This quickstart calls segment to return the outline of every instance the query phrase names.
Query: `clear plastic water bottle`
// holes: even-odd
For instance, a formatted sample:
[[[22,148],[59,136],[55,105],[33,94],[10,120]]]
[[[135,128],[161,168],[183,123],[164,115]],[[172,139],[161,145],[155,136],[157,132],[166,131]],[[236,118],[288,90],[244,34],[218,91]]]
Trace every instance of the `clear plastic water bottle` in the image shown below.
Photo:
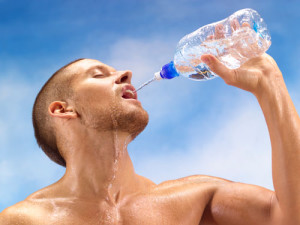
[[[155,77],[151,80],[167,79],[171,79],[180,75],[198,81],[208,80],[216,77],[217,75],[210,71],[209,67],[201,61],[201,56],[204,54],[211,54],[215,56],[225,65],[230,69],[234,69],[239,67],[249,59],[259,56],[268,50],[271,44],[271,39],[265,23],[258,13],[252,9],[243,9],[236,12],[224,20],[204,26],[193,32],[183,37],[178,43],[173,61],[163,66],[160,72],[155,73]]]

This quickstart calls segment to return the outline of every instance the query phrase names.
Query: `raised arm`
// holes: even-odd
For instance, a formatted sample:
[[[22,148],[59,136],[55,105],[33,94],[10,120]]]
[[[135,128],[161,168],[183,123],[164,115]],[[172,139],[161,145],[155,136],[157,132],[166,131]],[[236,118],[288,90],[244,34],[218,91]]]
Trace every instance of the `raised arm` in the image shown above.
[[[202,60],[217,74],[228,84],[248,91],[255,95],[261,107],[266,120],[270,136],[272,148],[272,169],[275,192],[270,200],[270,195],[266,194],[266,200],[262,199],[261,204],[257,204],[258,208],[266,204],[269,198],[270,202],[270,214],[265,214],[266,220],[269,224],[296,225],[300,224],[300,128],[300,119],[289,95],[281,73],[275,61],[271,56],[265,54],[260,57],[250,60],[237,70],[230,70],[221,63],[214,57],[210,55],[206,55],[202,56]],[[225,206],[230,200],[216,194],[212,202],[219,203],[223,201]],[[253,196],[257,201],[255,193],[259,194],[259,190],[253,189],[254,194]],[[249,189],[244,194],[249,196]],[[230,209],[235,205],[231,205],[226,209]],[[232,216],[238,217],[238,215],[232,214]],[[254,217],[257,215],[248,215]],[[243,201],[247,202],[247,198]],[[240,210],[245,210],[241,207]],[[226,223],[219,223],[225,225]]]

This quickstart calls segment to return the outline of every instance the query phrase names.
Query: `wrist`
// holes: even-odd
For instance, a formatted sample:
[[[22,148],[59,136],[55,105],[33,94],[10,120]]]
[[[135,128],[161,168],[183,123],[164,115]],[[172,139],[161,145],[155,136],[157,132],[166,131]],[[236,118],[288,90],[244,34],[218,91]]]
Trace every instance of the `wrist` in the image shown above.
[[[254,93],[253,93],[257,99],[259,103],[271,102],[273,101],[280,100],[278,99],[284,95],[288,94],[288,92],[284,81],[281,73],[276,71],[269,75],[267,74],[263,74],[265,75],[261,77],[258,87]]]
[[[282,127],[281,126],[288,121],[287,120],[291,115],[291,113],[295,111],[294,106],[290,97],[287,89],[283,79],[273,79],[263,84],[259,92],[256,93],[256,97],[261,108],[268,126],[270,133],[270,129],[274,130],[278,130],[278,126]]]

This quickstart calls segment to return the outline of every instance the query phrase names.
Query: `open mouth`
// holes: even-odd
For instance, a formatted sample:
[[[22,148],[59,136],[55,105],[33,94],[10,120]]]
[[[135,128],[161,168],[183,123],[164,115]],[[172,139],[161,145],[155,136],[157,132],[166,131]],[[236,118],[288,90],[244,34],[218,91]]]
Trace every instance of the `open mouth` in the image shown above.
[[[137,92],[136,94],[135,89],[134,87],[130,85],[127,85],[123,87],[122,90],[122,98],[127,99],[133,99],[137,100]]]

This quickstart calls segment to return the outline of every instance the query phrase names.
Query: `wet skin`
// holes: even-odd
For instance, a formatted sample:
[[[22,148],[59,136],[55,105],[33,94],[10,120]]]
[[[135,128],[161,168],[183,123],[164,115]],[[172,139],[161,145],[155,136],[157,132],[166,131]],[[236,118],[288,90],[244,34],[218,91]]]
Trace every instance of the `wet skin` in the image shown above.
[[[279,204],[274,192],[261,187],[233,182],[217,178],[198,175],[165,182],[158,185],[147,179],[136,174],[127,151],[127,145],[142,128],[137,126],[137,131],[133,127],[126,131],[127,126],[125,120],[129,118],[136,118],[139,124],[147,124],[148,118],[140,103],[133,99],[122,99],[122,88],[131,83],[131,73],[127,71],[118,71],[96,60],[84,60],[74,65],[74,69],[81,74],[76,81],[75,89],[80,97],[76,97],[76,103],[56,102],[49,106],[49,111],[60,135],[66,141],[60,144],[60,148],[67,162],[66,173],[63,178],[56,183],[33,194],[23,201],[3,211],[0,216],[0,224],[144,224],[203,224],[217,225],[254,224],[282,224],[277,222],[286,219],[284,213],[279,209]],[[271,57],[266,54],[245,64],[240,70],[244,77],[239,82],[235,80],[229,80],[231,71],[212,61],[216,58],[209,58],[211,66],[228,84],[255,91],[252,92],[257,98],[263,110],[269,128],[273,149],[279,151],[284,147],[292,145],[296,149],[300,149],[297,142],[293,138],[299,134],[299,118],[293,106],[286,89],[280,71]],[[281,174],[273,170],[275,187],[280,194],[285,192],[281,190],[287,187],[280,182],[280,176],[286,171],[285,176],[298,176],[295,170],[291,171],[282,164],[283,157],[276,158],[276,153],[273,162],[281,169]],[[284,101],[288,107],[288,111],[282,112],[280,107],[275,103]],[[94,71],[90,77],[86,71],[98,64],[101,71]],[[277,131],[281,129],[296,134],[291,137],[286,137]],[[289,119],[297,121],[296,128],[286,125]],[[106,119],[91,120],[91,118],[99,114]],[[274,79],[274,82],[268,82],[268,86],[264,86],[264,79]],[[276,127],[280,120],[286,121],[282,126]],[[105,73],[104,77],[93,76],[101,72]],[[289,203],[288,196],[282,195],[286,199],[285,204]],[[298,204],[297,198],[293,198],[293,204]],[[254,79],[256,76],[265,76],[266,78]],[[261,79],[261,83],[253,82]],[[85,103],[87,97],[90,102]],[[266,73],[257,73],[262,70]],[[278,116],[273,120],[274,114]],[[97,107],[96,101],[100,102]],[[86,108],[91,111],[85,112]],[[275,87],[270,88],[270,84]],[[280,143],[275,142],[280,139]],[[296,181],[295,186],[299,185]]]
[[[65,198],[61,197],[59,193],[56,193],[58,187],[51,186],[34,194],[6,211],[6,213],[11,216],[2,224],[75,224],[123,224],[134,225],[147,224],[151,225],[156,224],[164,224],[169,225],[180,224],[193,225],[204,224],[269,224],[267,215],[269,214],[270,199],[272,192],[265,189],[249,185],[232,183],[221,179],[205,176],[192,176],[177,180],[169,181],[156,185],[144,178],[140,177],[145,186],[139,191],[126,196],[108,201],[105,199],[78,199],[69,197]],[[217,196],[217,192],[220,197],[212,207],[213,196]],[[225,221],[222,223],[216,223],[215,220]],[[217,201],[225,201],[224,203]]]
[[[137,100],[123,98],[123,88],[131,84],[131,71],[119,71],[96,60],[83,60],[69,68],[76,71],[75,87],[77,101],[53,102],[49,107],[49,114],[60,138],[58,138],[59,147],[67,163],[65,175],[58,182],[31,195],[26,199],[0,213],[0,225],[13,224],[120,224],[129,225],[158,224],[173,225],[177,224],[196,225],[300,225],[300,182],[299,178],[300,164],[300,120],[286,87],[281,73],[274,59],[265,54],[247,62],[237,70],[230,70],[223,65],[213,56],[205,55],[201,59],[228,84],[252,93],[257,99],[265,117],[269,132],[272,148],[272,167],[274,192],[261,187],[228,181],[220,178],[198,175],[156,184],[149,180],[136,174],[127,151],[127,145],[148,123],[148,115]]]

